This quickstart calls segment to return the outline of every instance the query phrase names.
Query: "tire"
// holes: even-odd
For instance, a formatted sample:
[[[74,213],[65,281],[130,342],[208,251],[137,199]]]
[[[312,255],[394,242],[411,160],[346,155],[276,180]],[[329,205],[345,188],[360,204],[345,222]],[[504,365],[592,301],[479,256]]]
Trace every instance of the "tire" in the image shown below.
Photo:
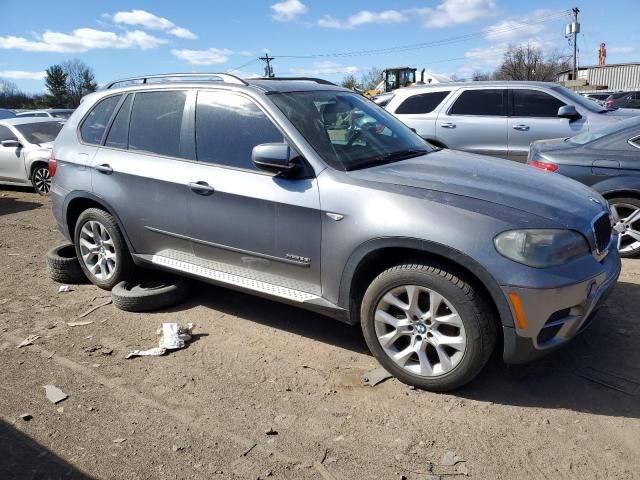
[[[627,197],[618,197],[607,200],[611,207],[621,219],[615,227],[624,229],[624,233],[620,234],[618,248],[621,257],[626,258],[636,258],[640,256],[640,199]],[[636,217],[630,223],[624,221],[630,218],[635,213]],[[636,235],[636,238],[632,237],[628,232]]]
[[[47,269],[51,278],[58,283],[71,284],[77,284],[88,283],[87,278],[82,269],[78,260],[74,244],[70,243],[65,243],[52,249],[47,252]]]
[[[91,283],[105,290],[110,290],[117,284],[131,277],[135,272],[135,268],[123,236],[113,216],[103,210],[96,208],[90,208],[81,213],[76,223],[74,234],[75,247],[80,266]],[[96,247],[89,250],[88,245]],[[104,265],[104,269],[99,266]]]
[[[135,280],[129,280],[118,283],[111,291],[113,304],[118,308],[125,311],[134,312],[143,312],[157,310],[169,307],[182,302],[187,298],[190,292],[190,283],[187,278],[168,275],[159,272],[154,276],[150,275],[146,278]]]
[[[51,187],[51,179],[48,168],[48,164],[38,163],[33,168],[31,174],[31,182],[36,192],[40,195],[45,196],[49,194]]]
[[[366,291],[361,304],[361,325],[366,342],[370,350],[385,369],[403,383],[422,389],[439,392],[454,390],[468,383],[480,373],[494,350],[497,338],[496,324],[491,317],[485,301],[462,277],[449,268],[422,264],[401,264],[384,271],[373,280]],[[386,323],[398,321],[397,328]],[[396,362],[390,355],[402,358]],[[412,302],[418,307],[414,310],[410,307]],[[418,311],[419,315],[412,315],[411,311]],[[409,300],[415,294],[415,302]]]

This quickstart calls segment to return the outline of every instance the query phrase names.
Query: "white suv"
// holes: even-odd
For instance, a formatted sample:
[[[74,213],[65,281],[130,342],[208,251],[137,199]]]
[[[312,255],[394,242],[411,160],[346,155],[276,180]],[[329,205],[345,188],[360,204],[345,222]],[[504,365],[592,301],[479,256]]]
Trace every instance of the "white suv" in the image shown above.
[[[531,141],[554,138],[568,137],[632,115],[637,115],[640,111],[622,109],[608,110],[576,93],[554,83],[536,82],[494,82],[469,82],[445,83],[432,86],[418,86],[399,89],[390,94],[384,94],[374,100],[435,146],[491,155],[525,162]]]

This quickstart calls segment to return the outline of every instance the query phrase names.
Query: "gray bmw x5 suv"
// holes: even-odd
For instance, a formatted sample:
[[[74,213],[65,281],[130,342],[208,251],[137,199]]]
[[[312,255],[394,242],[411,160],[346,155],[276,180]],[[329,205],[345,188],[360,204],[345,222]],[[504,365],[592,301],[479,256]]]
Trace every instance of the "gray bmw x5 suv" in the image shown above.
[[[107,290],[130,275],[136,266],[166,270],[306,308],[352,324],[360,324],[370,350],[388,371],[407,384],[436,391],[453,390],[478,375],[497,345],[507,363],[528,361],[567,342],[586,326],[617,280],[621,267],[609,205],[599,194],[576,182],[523,165],[455,151],[435,149],[399,121],[363,96],[317,79],[241,79],[225,74],[152,76],[111,83],[103,90],[87,96],[57,137],[51,161],[53,212],[63,234],[74,242],[83,271],[93,283]]]

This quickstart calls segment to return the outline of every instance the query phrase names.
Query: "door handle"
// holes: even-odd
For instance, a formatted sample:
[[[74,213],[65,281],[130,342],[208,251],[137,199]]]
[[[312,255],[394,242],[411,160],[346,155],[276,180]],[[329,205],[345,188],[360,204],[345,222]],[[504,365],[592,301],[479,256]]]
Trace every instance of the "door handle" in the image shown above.
[[[529,125],[519,124],[518,125],[514,125],[512,128],[516,130],[522,131],[526,131],[530,129]]]
[[[207,183],[203,181],[193,182],[188,183],[189,188],[195,193],[206,196],[214,193],[216,190]]]
[[[106,174],[110,174],[114,171],[113,170],[108,164],[103,164],[95,166],[95,169],[101,173]]]
[[[444,123],[442,123],[441,126],[443,128],[447,128],[451,129],[456,128],[456,124],[448,122]]]

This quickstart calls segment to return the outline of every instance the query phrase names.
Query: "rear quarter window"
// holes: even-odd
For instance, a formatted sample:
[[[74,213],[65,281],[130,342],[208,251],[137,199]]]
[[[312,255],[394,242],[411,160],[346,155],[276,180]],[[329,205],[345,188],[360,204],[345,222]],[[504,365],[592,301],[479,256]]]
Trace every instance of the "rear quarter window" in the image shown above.
[[[80,128],[80,134],[82,141],[89,144],[100,145],[106,128],[115,109],[122,95],[116,95],[105,98],[97,103],[83,121]]]
[[[437,108],[438,105],[449,95],[450,91],[440,91],[438,92],[432,92],[414,95],[404,100],[397,108],[395,112],[397,114],[423,114],[430,113]]]

